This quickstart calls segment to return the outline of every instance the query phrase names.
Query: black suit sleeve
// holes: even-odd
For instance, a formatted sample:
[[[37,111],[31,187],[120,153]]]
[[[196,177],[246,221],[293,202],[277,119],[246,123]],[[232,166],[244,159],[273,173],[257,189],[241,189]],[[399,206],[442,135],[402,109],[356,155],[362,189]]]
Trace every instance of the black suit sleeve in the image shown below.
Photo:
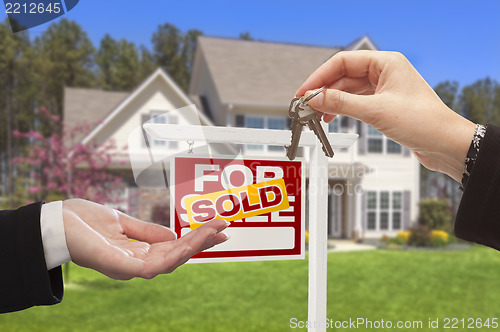
[[[488,124],[477,158],[471,171],[469,179],[465,187],[461,202],[458,211],[454,228],[456,236],[462,239],[491,247],[500,250],[500,128],[494,125]]]
[[[40,215],[42,203],[38,202],[15,210],[0,211],[0,313],[8,312],[25,309],[37,305],[49,305],[58,303],[62,300],[63,288],[61,266],[47,271],[41,236],[40,221]]]

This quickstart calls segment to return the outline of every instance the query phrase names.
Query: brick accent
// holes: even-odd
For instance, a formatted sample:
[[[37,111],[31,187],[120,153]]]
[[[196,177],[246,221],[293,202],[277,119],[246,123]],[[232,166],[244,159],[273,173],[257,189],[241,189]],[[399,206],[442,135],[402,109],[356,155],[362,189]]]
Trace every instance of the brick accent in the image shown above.
[[[163,189],[159,189],[139,188],[139,191],[137,199],[137,217],[142,220],[149,221],[169,226],[170,224],[168,220],[153,220],[153,209],[158,208],[164,207],[165,211],[161,215],[165,217],[170,215],[170,191]]]

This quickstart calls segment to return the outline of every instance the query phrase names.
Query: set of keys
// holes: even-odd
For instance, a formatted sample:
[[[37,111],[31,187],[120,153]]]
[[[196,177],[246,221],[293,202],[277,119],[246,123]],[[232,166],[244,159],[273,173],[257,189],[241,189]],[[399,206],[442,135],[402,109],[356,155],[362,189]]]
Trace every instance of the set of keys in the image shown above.
[[[286,154],[289,160],[294,160],[296,156],[303,127],[306,125],[315,133],[322,145],[322,149],[327,157],[333,157],[334,153],[326,135],[321,125],[321,117],[316,113],[318,112],[308,105],[308,101],[324,91],[327,87],[322,87],[310,95],[306,98],[300,97],[293,98],[290,104],[289,111],[289,117],[292,119],[291,126],[292,135],[291,140],[291,144],[286,149]]]

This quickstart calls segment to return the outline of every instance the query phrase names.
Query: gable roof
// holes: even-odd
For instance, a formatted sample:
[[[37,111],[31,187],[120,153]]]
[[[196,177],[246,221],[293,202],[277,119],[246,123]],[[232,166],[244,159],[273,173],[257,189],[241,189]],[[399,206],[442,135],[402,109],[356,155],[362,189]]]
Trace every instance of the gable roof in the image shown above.
[[[326,47],[256,41],[199,36],[198,38],[197,51],[202,53],[209,69],[220,99],[223,104],[266,106],[288,106],[293,94],[314,70],[344,48],[338,47]]]
[[[93,122],[97,124],[91,132],[82,139],[82,143],[86,144],[96,138],[97,135],[111,122],[116,118],[121,111],[139,95],[151,84],[158,78],[164,82],[186,106],[193,103],[182,91],[168,75],[160,68],[158,68],[142,83],[133,91],[129,93],[126,93],[124,98],[112,107],[108,108],[107,115],[99,117],[96,116],[97,121]],[[212,125],[211,121],[206,117],[203,113],[199,112],[200,122],[205,125]],[[100,91],[101,94],[96,93],[95,96],[101,97],[105,96],[110,97],[106,94],[113,94],[113,92],[106,92]],[[83,101],[82,109],[89,109],[88,101]],[[118,93],[114,92],[116,99],[118,99]],[[75,110],[70,107],[70,112]],[[75,91],[68,90],[71,93]],[[66,115],[66,108],[65,110],[65,117]]]
[[[127,92],[118,92],[106,91],[95,89],[64,87],[64,121],[63,125],[66,130],[74,128],[81,125],[87,125],[94,126],[108,114],[113,109],[131,93]],[[85,135],[82,131],[75,134],[75,142],[81,141]]]
[[[377,50],[378,48],[373,41],[368,35],[364,35],[353,42],[344,49],[347,50]]]

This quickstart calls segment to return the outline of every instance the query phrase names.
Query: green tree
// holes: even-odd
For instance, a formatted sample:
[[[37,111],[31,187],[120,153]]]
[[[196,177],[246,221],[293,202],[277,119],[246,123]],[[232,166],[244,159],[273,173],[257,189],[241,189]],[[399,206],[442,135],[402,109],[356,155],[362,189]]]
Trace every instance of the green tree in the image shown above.
[[[454,81],[445,81],[437,84],[434,90],[445,104],[451,109],[455,109],[456,104],[457,100],[457,95],[459,87],[459,86],[458,82]]]
[[[140,50],[140,64],[139,81],[142,81],[153,72],[156,68],[157,67],[155,61],[153,54],[143,45],[141,45]]]
[[[112,37],[107,34],[101,41],[100,46],[95,57],[95,61],[98,67],[98,78],[99,84],[103,89],[112,90],[123,90],[125,91],[133,89],[139,82],[140,76],[140,63],[139,54],[135,44],[129,42],[124,39],[117,42]]]
[[[420,225],[424,225],[432,229],[439,230],[450,231],[452,227],[452,215],[449,209],[448,205],[448,201],[444,199],[427,199],[419,201],[419,211],[418,222]]]
[[[13,34],[6,20],[0,26],[0,109],[1,113],[0,122],[0,139],[1,145],[0,149],[1,171],[3,176],[2,185],[2,192],[8,196],[9,201],[7,205],[13,207],[13,196],[15,189],[13,159],[20,147],[15,143],[15,139],[12,135],[12,130],[28,128],[33,119],[33,100],[32,95],[34,91],[31,72],[34,69],[32,64],[33,54],[30,44],[29,35],[26,31]]]
[[[249,34],[251,33],[247,31],[243,33],[241,33],[240,32],[239,39],[244,40],[250,41],[254,41],[254,38]]]
[[[157,30],[153,35],[152,39],[153,45],[153,55],[156,65],[162,67],[184,91],[187,91],[191,72],[191,67],[195,49],[197,37],[203,33],[198,30],[190,30],[184,34],[176,27],[171,24],[167,23],[159,26]]]
[[[186,91],[189,84],[190,76],[192,72],[192,69],[197,42],[199,36],[203,35],[202,31],[193,29],[186,32],[183,38],[183,42],[180,56],[183,60],[185,64],[184,66],[186,70],[183,77],[184,81],[183,83],[186,87]]]
[[[41,36],[35,39],[35,43],[37,54],[40,58],[40,71],[45,80],[43,86],[40,87],[42,91],[41,104],[55,111],[57,115],[62,115],[63,107],[63,91],[65,86],[78,87],[90,87],[94,82],[94,75],[92,70],[94,65],[94,57],[95,50],[85,31],[74,21],[63,19],[58,22],[51,24]]]
[[[489,122],[500,126],[500,88],[498,83],[490,78],[485,78],[487,79],[479,80],[472,84],[463,88],[460,96],[459,105],[462,114],[475,123],[485,124]]]
[[[113,85],[114,70],[113,66],[117,58],[117,44],[115,40],[107,33],[101,41],[99,48],[96,53],[95,57],[95,61],[98,67],[98,79],[103,89],[112,89]]]

